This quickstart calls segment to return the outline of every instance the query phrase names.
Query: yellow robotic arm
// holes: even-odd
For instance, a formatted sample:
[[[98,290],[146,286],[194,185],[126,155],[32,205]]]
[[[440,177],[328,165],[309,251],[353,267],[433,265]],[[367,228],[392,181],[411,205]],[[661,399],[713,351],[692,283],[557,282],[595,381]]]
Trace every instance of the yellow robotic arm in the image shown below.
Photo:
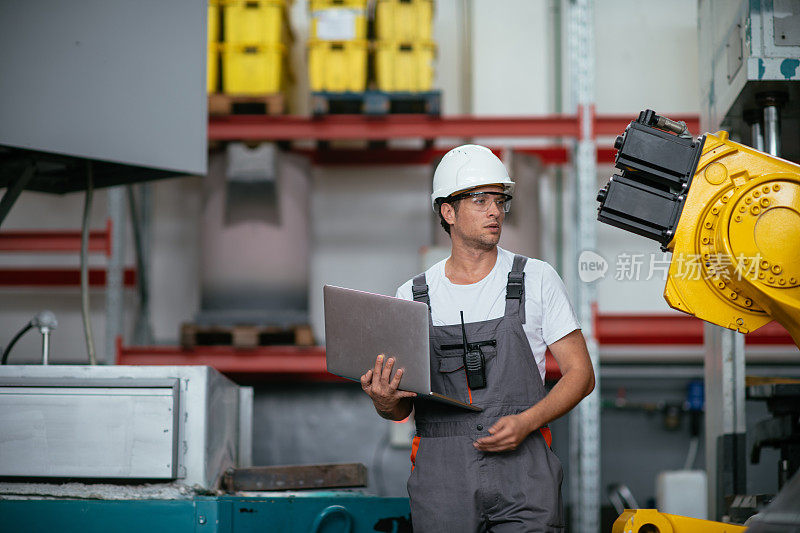
[[[666,533],[689,532],[718,533],[744,533],[747,527],[720,522],[716,522],[662,513],[654,509],[627,510],[627,508],[612,525],[612,533]]]
[[[729,140],[727,132],[723,131],[693,139],[684,126],[647,110],[631,123],[615,144],[618,151],[616,165],[620,170],[598,194],[599,207],[598,220],[656,240],[662,244],[662,249],[673,253],[664,294],[671,307],[715,324],[744,333],[752,331],[773,320],[782,324],[800,348],[800,166]]]

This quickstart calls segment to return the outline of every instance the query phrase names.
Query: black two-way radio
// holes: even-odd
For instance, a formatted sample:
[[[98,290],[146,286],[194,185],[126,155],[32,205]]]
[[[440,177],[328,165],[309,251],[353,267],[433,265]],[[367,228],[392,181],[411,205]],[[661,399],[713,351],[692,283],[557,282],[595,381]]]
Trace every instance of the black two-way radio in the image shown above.
[[[464,354],[463,356],[468,385],[472,390],[486,388],[486,379],[485,358],[479,346],[471,346],[467,341],[463,312],[460,312],[461,319],[462,333]]]

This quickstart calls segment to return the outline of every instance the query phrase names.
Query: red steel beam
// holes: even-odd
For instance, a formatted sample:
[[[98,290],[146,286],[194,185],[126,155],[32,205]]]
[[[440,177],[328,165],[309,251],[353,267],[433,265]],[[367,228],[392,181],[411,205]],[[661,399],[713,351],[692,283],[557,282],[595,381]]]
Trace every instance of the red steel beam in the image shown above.
[[[614,136],[621,135],[630,122],[636,119],[638,115],[595,115],[594,130],[595,136]],[[693,135],[700,135],[700,124],[699,115],[685,114],[658,113],[678,122],[682,121],[686,123],[689,132]]]
[[[598,342],[602,345],[703,345],[704,321],[693,316],[680,314],[656,314],[652,315],[634,314],[597,314],[595,319]],[[772,322],[745,336],[747,344],[756,345],[794,345],[793,340],[781,325],[776,322]]]
[[[637,345],[641,344],[652,345],[671,344],[669,345],[698,344],[703,344],[703,320],[687,315],[602,314],[597,314],[595,318],[597,336],[598,342],[602,345]]]
[[[54,230],[50,231],[36,230],[7,230],[0,232],[0,251],[9,252],[79,253],[81,246],[81,230]],[[88,252],[93,253],[102,253],[111,256],[111,245],[112,223],[109,219],[105,230],[95,230],[89,232]]]
[[[301,140],[340,140],[344,139],[381,140],[397,138],[413,138],[432,139],[444,137],[574,137],[578,134],[577,119],[572,116],[555,115],[536,117],[483,117],[461,116],[435,117],[424,115],[390,115],[379,117],[359,115],[330,115],[323,118],[315,118],[295,116],[236,115],[219,117],[215,116],[209,117],[208,134],[209,141],[251,140],[256,141]]]
[[[561,376],[560,368],[557,362],[548,349],[545,353],[545,381],[557,381]]]
[[[118,343],[117,363],[125,365],[199,365],[210,366],[225,374],[241,376],[291,376],[298,378],[327,381],[342,381],[342,379],[327,372],[324,347],[269,346],[250,349],[240,349],[228,346],[198,346],[188,351],[178,346],[123,346]]]
[[[388,115],[379,117],[360,115],[331,115],[320,118],[296,116],[234,115],[209,117],[208,136],[209,141],[227,141],[244,140],[257,141],[330,140],[354,139],[369,140],[384,140],[396,138],[411,138],[434,139],[444,137],[556,137],[577,138],[579,131],[578,117],[574,115],[548,115],[529,117],[491,117],[457,116],[436,117],[425,115]],[[596,115],[593,132],[598,136],[620,135],[635,116],[631,115]],[[691,133],[699,133],[699,118],[695,115],[670,115],[671,119],[686,121]]]
[[[23,269],[17,268],[0,268],[0,287],[80,287],[80,270],[75,268],[27,268]],[[106,269],[90,268],[89,273],[89,286],[94,287],[106,287]],[[125,268],[123,276],[123,284],[127,287],[136,287],[136,271],[132,268]]]
[[[268,346],[251,349],[239,349],[227,346],[198,346],[188,351],[178,346],[123,346],[119,340],[117,346],[117,364],[128,365],[199,365],[210,366],[225,374],[246,377],[273,377],[278,376],[317,381],[345,381],[344,379],[326,372],[325,347]],[[548,351],[546,355],[546,380],[557,380],[560,376],[559,367]]]
[[[613,164],[616,162],[616,158],[617,150],[611,147],[601,147],[597,146],[597,164]]]

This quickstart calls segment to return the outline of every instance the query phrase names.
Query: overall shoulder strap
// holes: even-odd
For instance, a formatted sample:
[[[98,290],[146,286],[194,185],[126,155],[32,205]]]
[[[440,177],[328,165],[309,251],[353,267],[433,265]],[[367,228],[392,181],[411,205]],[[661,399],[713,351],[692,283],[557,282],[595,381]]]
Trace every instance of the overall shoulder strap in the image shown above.
[[[423,302],[427,304],[430,310],[430,300],[428,290],[429,288],[427,284],[425,272],[413,277],[412,286],[412,292],[414,301]]]
[[[525,277],[524,268],[527,261],[526,257],[519,255],[515,255],[514,258],[512,268],[508,275],[508,280],[506,290],[506,306],[505,313],[507,317],[517,313],[521,322],[525,324],[525,312],[524,308],[525,296]]]

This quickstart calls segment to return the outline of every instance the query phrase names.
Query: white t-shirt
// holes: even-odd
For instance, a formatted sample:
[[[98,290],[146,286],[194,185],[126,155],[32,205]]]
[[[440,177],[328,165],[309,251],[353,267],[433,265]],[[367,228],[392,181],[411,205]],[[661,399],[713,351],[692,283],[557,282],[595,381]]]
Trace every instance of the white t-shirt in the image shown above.
[[[491,320],[503,316],[505,312],[508,275],[512,268],[514,254],[498,247],[498,258],[491,272],[477,283],[465,285],[454,284],[445,275],[445,259],[439,262],[426,271],[426,281],[428,285],[434,326],[460,324],[460,311],[464,311],[464,321],[468,323]],[[524,269],[525,275],[525,321],[523,328],[530,344],[538,368],[543,380],[545,375],[545,352],[548,346],[581,327],[568,299],[564,284],[554,269],[547,262],[529,258]],[[412,278],[397,289],[396,297],[412,301]]]

